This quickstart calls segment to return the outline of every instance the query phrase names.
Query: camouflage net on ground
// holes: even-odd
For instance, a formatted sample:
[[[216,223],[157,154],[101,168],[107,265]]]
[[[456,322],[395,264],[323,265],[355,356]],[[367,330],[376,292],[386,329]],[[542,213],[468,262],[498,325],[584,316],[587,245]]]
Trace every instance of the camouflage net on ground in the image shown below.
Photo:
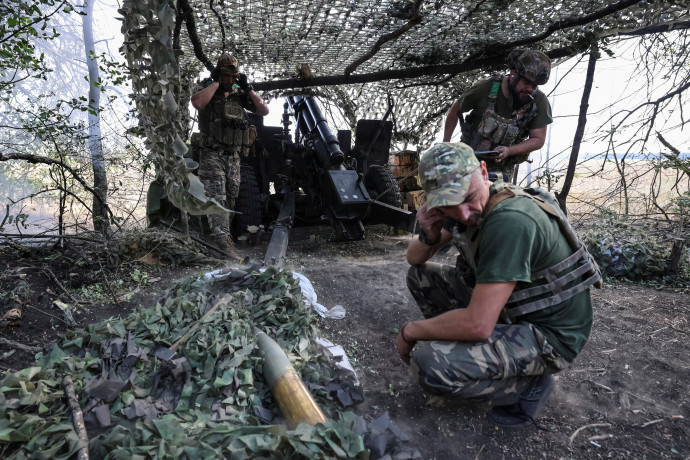
[[[665,269],[669,261],[671,250],[671,243],[664,241],[663,233],[643,225],[634,225],[625,220],[611,216],[605,216],[598,220],[583,236],[583,241],[601,269],[602,274],[615,278],[625,278],[635,281],[659,280],[664,278]],[[676,279],[690,281],[690,252],[687,247],[682,258],[679,271]]]
[[[315,345],[318,318],[303,300],[298,281],[290,273],[271,269],[250,274],[234,269],[227,278],[217,280],[189,279],[175,286],[153,307],[139,309],[125,319],[112,319],[67,333],[62,341],[38,357],[35,366],[7,376],[0,383],[0,457],[72,459],[80,445],[71,421],[62,381],[64,376],[71,375],[88,430],[90,456],[101,459],[136,458],[176,459],[189,458],[369,458],[361,428],[366,425],[362,418],[339,406],[326,385],[334,379],[329,362]],[[302,424],[292,431],[279,424],[281,416],[261,373],[263,363],[256,349],[255,326],[266,332],[280,344],[305,382],[311,386],[316,400],[329,421],[315,426]],[[171,374],[153,353],[159,346],[168,347],[183,335],[223,293],[232,292],[232,300],[219,306],[177,351],[189,363]],[[412,454],[398,458],[418,458]]]
[[[199,247],[180,233],[176,233],[171,230],[152,228],[142,230],[130,230],[115,242],[108,254],[108,265],[117,266],[125,262],[138,261],[153,265],[163,265],[173,267],[214,265],[219,261],[200,252]]]

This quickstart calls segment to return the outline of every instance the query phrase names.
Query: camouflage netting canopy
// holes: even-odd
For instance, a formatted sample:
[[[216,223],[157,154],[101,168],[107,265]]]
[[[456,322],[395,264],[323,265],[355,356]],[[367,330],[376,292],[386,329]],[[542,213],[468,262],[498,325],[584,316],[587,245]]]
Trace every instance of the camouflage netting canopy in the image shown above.
[[[308,2],[290,2],[283,0],[146,0],[125,0],[120,11],[124,17],[125,53],[133,70],[132,76],[141,120],[153,147],[165,137],[156,163],[178,184],[168,191],[197,190],[185,180],[189,165],[174,161],[173,153],[179,157],[190,126],[187,110],[191,81],[210,70],[223,50],[236,55],[255,88],[266,96],[277,96],[286,92],[308,91],[340,109],[353,128],[357,118],[381,118],[388,108],[388,94],[394,103],[394,141],[406,143],[412,148],[425,148],[431,143],[451,102],[477,77],[506,68],[505,58],[510,50],[526,46],[542,50],[555,60],[585,52],[596,39],[686,28],[690,23],[689,1],[656,1],[622,0],[618,2],[605,1],[485,0],[454,1],[370,0],[312,0]]]

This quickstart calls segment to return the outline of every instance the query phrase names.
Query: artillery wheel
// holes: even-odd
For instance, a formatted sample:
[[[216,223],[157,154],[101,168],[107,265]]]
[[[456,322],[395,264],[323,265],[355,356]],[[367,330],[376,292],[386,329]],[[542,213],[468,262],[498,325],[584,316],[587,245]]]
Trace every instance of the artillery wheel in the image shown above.
[[[396,179],[390,170],[386,166],[374,165],[369,168],[365,176],[365,185],[368,192],[372,199],[398,208],[402,208],[402,202],[400,190]]]
[[[240,173],[241,177],[239,194],[235,203],[235,210],[242,213],[234,215],[232,222],[232,233],[235,238],[246,233],[248,226],[257,226],[262,224],[262,212],[259,185],[255,174],[252,168],[248,166],[241,166]]]

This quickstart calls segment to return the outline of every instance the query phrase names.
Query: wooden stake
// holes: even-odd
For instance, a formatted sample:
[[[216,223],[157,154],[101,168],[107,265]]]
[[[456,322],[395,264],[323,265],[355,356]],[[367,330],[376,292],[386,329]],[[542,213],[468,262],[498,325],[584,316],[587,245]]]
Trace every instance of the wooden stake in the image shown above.
[[[78,460],[89,460],[88,447],[89,441],[84,422],[83,416],[79,402],[76,396],[73,384],[71,377],[68,375],[63,378],[63,384],[66,394],[69,407],[72,412],[74,428],[82,445],[77,453]]]

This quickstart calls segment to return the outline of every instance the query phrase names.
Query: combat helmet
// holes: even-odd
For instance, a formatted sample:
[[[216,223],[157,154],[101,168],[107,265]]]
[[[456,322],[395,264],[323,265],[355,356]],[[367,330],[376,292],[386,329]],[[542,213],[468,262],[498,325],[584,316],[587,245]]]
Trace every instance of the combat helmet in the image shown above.
[[[238,60],[234,56],[224,53],[219,57],[217,64],[217,68],[221,70],[225,74],[239,74],[239,69]]]
[[[516,70],[519,76],[527,79],[539,85],[545,84],[549,79],[551,67],[551,62],[548,56],[542,52],[536,50],[524,49],[517,49],[510,52],[507,59],[510,69]]]

